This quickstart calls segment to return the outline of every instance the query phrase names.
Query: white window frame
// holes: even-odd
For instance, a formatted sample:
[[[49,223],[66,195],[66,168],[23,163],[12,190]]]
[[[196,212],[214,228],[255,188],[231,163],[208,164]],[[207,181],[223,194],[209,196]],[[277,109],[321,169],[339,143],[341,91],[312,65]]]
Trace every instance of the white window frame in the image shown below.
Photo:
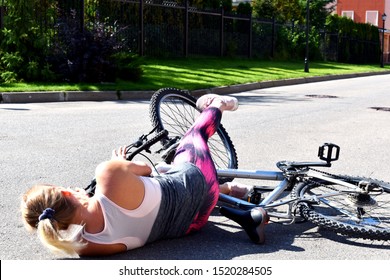
[[[354,11],[352,10],[345,10],[344,12],[344,9],[341,13],[341,16],[351,18],[353,21],[354,19]],[[351,15],[351,17],[347,16],[350,15]]]
[[[379,11],[375,10],[367,10],[366,13],[366,17],[365,21],[366,23],[370,23],[376,26],[378,26],[379,22]],[[368,22],[368,13],[376,13],[376,23]]]

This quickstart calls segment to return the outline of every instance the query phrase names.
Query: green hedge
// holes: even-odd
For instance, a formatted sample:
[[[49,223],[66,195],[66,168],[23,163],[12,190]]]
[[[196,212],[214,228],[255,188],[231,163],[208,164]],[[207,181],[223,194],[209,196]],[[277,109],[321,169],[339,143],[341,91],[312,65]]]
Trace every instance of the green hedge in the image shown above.
[[[362,63],[377,63],[380,58],[379,31],[377,27],[370,24],[361,23],[357,23],[346,17],[340,17],[336,15],[332,15],[327,18],[326,27],[327,33],[334,35],[326,42],[328,45],[332,44],[336,46],[338,55],[336,59],[338,62],[355,63],[361,64]]]

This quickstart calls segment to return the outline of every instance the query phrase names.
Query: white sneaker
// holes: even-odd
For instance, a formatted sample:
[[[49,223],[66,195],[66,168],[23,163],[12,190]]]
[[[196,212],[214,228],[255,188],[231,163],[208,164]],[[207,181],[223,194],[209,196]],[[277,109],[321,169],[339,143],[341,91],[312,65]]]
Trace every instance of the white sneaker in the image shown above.
[[[234,111],[238,109],[238,102],[237,98],[231,96],[227,96],[214,94],[207,94],[202,96],[197,100],[196,105],[197,108],[202,111],[208,107],[215,99],[219,99],[223,102],[226,107],[223,109],[226,110]]]

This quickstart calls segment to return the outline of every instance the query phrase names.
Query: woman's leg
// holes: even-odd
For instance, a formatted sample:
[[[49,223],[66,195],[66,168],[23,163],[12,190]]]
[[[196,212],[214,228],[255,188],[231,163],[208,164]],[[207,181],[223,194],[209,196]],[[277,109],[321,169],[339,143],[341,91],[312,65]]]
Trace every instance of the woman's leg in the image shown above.
[[[238,105],[237,99],[230,97],[211,95],[206,95],[201,99],[202,103],[196,105],[201,108],[204,109],[193,125],[184,136],[179,145],[174,160],[174,164],[185,162],[190,162],[194,164],[200,169],[204,176],[208,187],[208,193],[197,216],[189,228],[188,233],[201,228],[206,224],[209,217],[218,200],[219,194],[219,183],[217,177],[216,169],[207,144],[208,140],[216,131],[220,123],[223,111],[228,110],[236,110]]]

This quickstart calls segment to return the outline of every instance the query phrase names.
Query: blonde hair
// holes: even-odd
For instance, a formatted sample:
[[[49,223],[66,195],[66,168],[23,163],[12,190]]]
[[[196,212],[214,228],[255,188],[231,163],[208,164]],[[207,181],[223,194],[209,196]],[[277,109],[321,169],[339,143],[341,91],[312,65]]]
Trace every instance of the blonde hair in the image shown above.
[[[71,222],[76,212],[76,206],[70,200],[70,199],[61,192],[62,188],[51,185],[36,185],[29,190],[23,195],[21,207],[22,217],[28,230],[37,230],[38,235],[43,244],[55,253],[64,253],[68,255],[76,255],[77,249],[80,249],[86,245],[81,240],[81,233],[82,227],[80,227],[76,230],[72,230]],[[48,218],[43,219],[39,219],[39,216],[48,208],[54,209],[54,215]]]

